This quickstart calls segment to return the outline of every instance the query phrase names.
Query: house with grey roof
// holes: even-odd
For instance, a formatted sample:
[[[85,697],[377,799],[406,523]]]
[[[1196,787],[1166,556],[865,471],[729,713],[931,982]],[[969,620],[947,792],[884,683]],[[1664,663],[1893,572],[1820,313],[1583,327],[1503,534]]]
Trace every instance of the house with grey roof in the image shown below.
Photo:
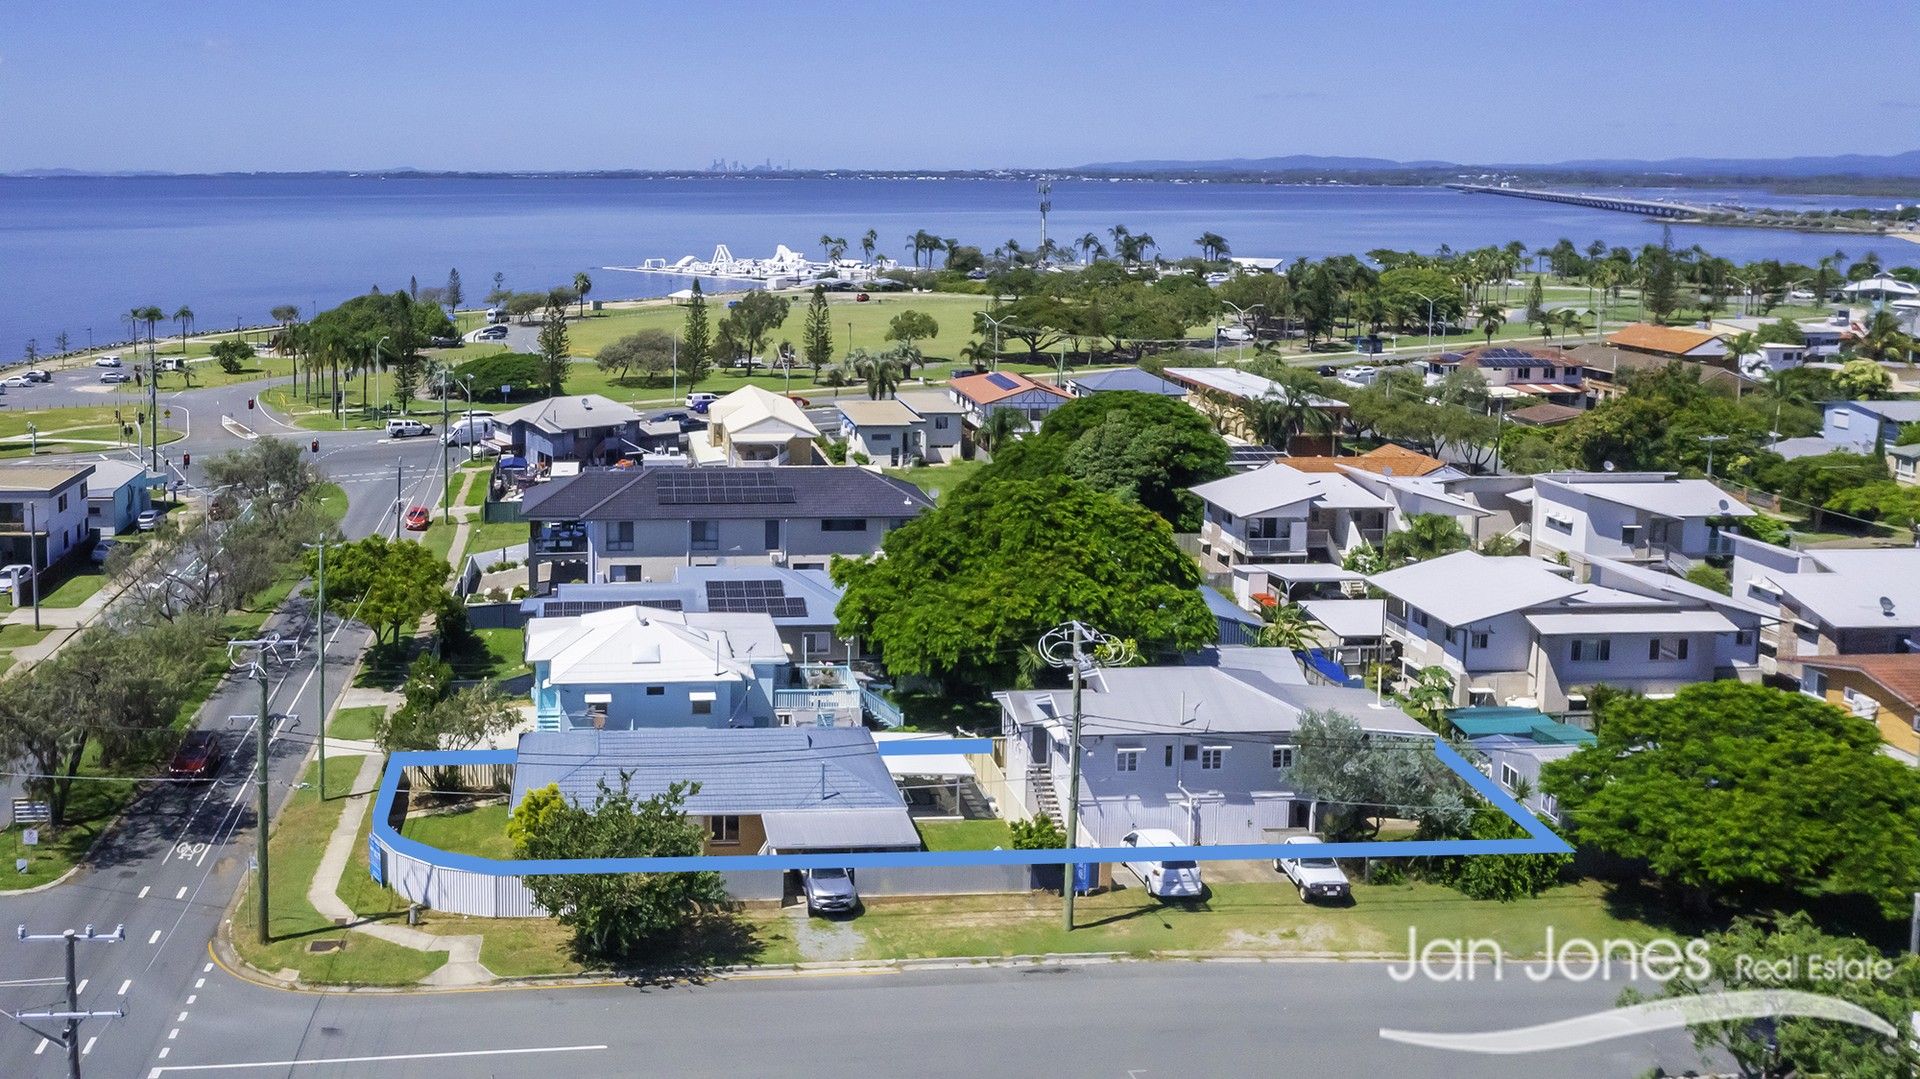
[[[770,617],[789,657],[802,664],[837,660],[850,662],[858,654],[857,641],[838,637],[836,608],[843,593],[825,570],[803,570],[764,564],[740,563],[708,566],[675,566],[668,580],[560,583],[548,593],[529,596],[520,605],[527,617],[565,617],[625,606],[644,606],[669,611],[762,613]]]
[[[1185,386],[1140,367],[1130,367],[1112,370],[1089,372],[1068,379],[1067,388],[1077,397],[1090,396],[1095,393],[1121,391],[1149,393],[1184,399],[1188,391]]]
[[[1303,472],[1281,462],[1195,486],[1191,491],[1205,505],[1199,542],[1209,569],[1221,573],[1240,563],[1290,560],[1339,561],[1345,553],[1363,544],[1379,545],[1383,541],[1390,502],[1366,490],[1344,474],[1333,472]]]
[[[1301,718],[1311,710],[1344,713],[1377,737],[1429,743],[1433,734],[1395,706],[1376,706],[1371,692],[1308,683],[1293,655],[1285,650],[1220,646],[1195,665],[1099,669],[1083,686],[1079,804],[1080,843],[1113,846],[1135,828],[1163,828],[1193,844],[1258,843],[1313,829],[1319,808],[1313,794],[1296,783],[1294,769]],[[1019,805],[1004,807],[1008,815],[1057,817],[1067,795],[1070,690],[1005,690],[994,694],[1001,707],[1008,795]]]
[[[1877,445],[1891,446],[1896,445],[1902,426],[1920,421],[1920,400],[1859,400],[1826,402],[1823,406],[1823,440],[1838,449],[1842,448],[1865,454],[1874,452]]]
[[[538,590],[546,566],[549,578],[607,582],[668,579],[681,566],[752,564],[824,570],[835,555],[863,557],[876,553],[885,534],[931,507],[930,499],[917,486],[858,467],[813,466],[780,468],[715,466],[590,469],[534,487],[524,496],[520,513],[530,526],[529,588]]]
[[[926,456],[926,421],[906,403],[893,399],[845,399],[836,402],[840,423],[840,436],[846,443],[849,461],[889,466],[908,464]]]
[[[557,462],[608,463],[643,452],[640,414],[631,407],[597,394],[569,394],[537,401],[502,414],[495,419],[495,430],[505,432],[514,452],[537,469]]]
[[[166,480],[164,476],[150,472],[139,463],[113,459],[106,459],[92,463],[93,473],[86,481],[87,524],[99,537],[111,536],[134,529],[139,513],[152,508],[152,494],[156,489],[164,491]]]
[[[1433,666],[1452,677],[1454,704],[1522,706],[1553,712],[1585,710],[1588,688],[1600,683],[1648,694],[1672,693],[1689,684],[1727,677],[1757,680],[1757,609],[1740,614],[1721,598],[1667,585],[1662,576],[1627,563],[1593,562],[1594,579],[1582,583],[1571,569],[1528,557],[1494,557],[1463,551],[1370,576],[1369,583],[1386,593],[1385,633],[1398,652],[1403,677]]]
[[[961,458],[964,424],[967,408],[947,393],[936,390],[899,390],[893,398],[910,409],[922,420],[920,432],[923,455],[929,463],[948,463]]]
[[[1679,478],[1666,472],[1559,472],[1533,476],[1530,551],[1535,557],[1552,558],[1563,553],[1574,563],[1597,557],[1659,565],[1682,574],[1707,558],[1729,553],[1726,524],[1755,512],[1708,480]]]
[[[1738,535],[1732,539],[1733,558],[1729,575],[1733,596],[1767,608],[1777,615],[1761,635],[1762,670],[1796,680],[1803,676],[1801,657],[1897,653],[1920,650],[1920,548],[1902,548],[1794,550]]]
[[[0,562],[7,564],[30,564],[41,570],[57,564],[85,546],[89,537],[88,494],[95,463],[71,465],[25,465],[0,468]]]
[[[641,800],[686,783],[685,813],[701,822],[707,833],[706,854],[832,853],[871,850],[917,850],[922,846],[904,800],[869,731],[854,729],[647,730],[588,732],[529,732],[519,738],[511,798],[516,808],[530,792],[552,785],[574,805],[592,805],[602,784],[617,790],[624,781],[630,794]]]

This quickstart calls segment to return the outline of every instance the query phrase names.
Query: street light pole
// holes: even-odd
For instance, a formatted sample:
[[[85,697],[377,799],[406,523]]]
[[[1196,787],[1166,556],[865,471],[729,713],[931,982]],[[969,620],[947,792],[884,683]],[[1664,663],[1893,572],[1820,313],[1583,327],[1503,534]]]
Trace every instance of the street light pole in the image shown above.
[[[34,627],[36,631],[41,630],[39,585],[40,561],[36,506],[30,499],[27,504],[29,541],[29,579],[34,617]]]
[[[323,535],[318,543],[305,545],[316,550],[317,563],[316,570],[316,644],[317,656],[315,668],[318,696],[317,742],[319,795],[324,800],[326,796],[325,742],[328,713],[325,679],[325,666],[327,656],[325,578],[325,551],[328,545]]]

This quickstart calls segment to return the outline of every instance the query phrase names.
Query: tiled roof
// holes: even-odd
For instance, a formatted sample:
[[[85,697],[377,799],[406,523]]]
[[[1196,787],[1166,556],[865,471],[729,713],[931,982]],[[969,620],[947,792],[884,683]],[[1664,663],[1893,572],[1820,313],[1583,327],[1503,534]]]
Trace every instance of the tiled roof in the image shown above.
[[[1583,410],[1569,406],[1544,402],[1508,412],[1506,417],[1514,422],[1530,426],[1550,426],[1572,421],[1582,415]]]
[[[1507,368],[1547,364],[1562,365],[1576,362],[1565,350],[1500,344],[1473,348],[1441,354],[1438,362],[1466,368]]]
[[[1424,476],[1448,467],[1445,462],[1407,448],[1388,443],[1360,455],[1343,457],[1330,457],[1318,456],[1281,458],[1281,462],[1303,472],[1324,473],[1340,472],[1343,466],[1383,475],[1390,467],[1394,476],[1409,477]]]
[[[1644,323],[1634,323],[1623,327],[1608,336],[1607,340],[1615,346],[1666,355],[1681,356],[1720,338],[1719,334],[1690,328],[1662,326]]]
[[[664,466],[636,469],[588,469],[573,477],[554,480],[530,490],[522,504],[522,516],[530,520],[656,520],[861,517],[911,518],[932,506],[919,487],[854,466],[716,467],[689,468]]]
[[[1898,653],[1894,654],[1873,654],[1793,657],[1803,665],[1825,669],[1856,671],[1866,676],[1910,707],[1920,707],[1920,653]]]
[[[949,384],[953,391],[980,406],[990,405],[1002,400],[1025,393],[1038,391],[1065,399],[1071,397],[1064,390],[1032,379],[1016,372],[989,372],[963,376],[952,380]]]

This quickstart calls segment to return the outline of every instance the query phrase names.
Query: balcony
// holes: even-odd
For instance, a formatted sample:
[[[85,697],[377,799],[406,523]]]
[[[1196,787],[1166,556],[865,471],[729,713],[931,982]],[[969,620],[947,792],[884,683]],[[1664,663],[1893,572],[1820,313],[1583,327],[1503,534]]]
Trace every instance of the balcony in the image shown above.
[[[783,724],[795,726],[859,726],[862,721],[862,692],[849,667],[830,664],[795,665],[790,676],[790,686],[773,690],[773,705]]]
[[[585,554],[588,548],[587,533],[583,524],[558,524],[541,527],[532,537],[530,547],[532,555],[554,555]]]
[[[1290,537],[1239,538],[1240,543],[1250,556],[1300,554],[1305,552],[1293,546]]]

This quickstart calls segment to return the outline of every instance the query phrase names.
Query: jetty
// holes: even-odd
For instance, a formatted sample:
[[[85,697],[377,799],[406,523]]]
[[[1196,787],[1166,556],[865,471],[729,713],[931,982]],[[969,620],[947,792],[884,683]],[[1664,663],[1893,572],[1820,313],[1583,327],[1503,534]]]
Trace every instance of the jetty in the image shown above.
[[[1601,194],[1594,194],[1459,183],[1449,183],[1446,188],[1472,194],[1487,194],[1529,199],[1669,219],[1704,217],[1717,212],[1711,208],[1681,203]]]

